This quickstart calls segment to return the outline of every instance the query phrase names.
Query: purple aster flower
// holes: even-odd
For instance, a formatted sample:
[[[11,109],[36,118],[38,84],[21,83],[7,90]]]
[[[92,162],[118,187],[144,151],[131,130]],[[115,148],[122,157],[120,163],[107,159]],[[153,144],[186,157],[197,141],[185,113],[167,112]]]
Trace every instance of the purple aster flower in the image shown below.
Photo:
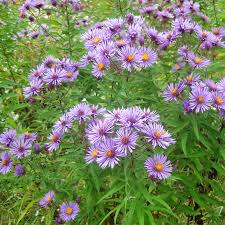
[[[160,33],[153,27],[154,28],[150,27],[152,28],[148,28],[147,33],[147,34],[151,41],[157,45],[160,45],[162,42],[162,38],[164,41],[164,39]]]
[[[217,87],[218,85],[218,91],[224,93],[225,93],[225,78],[224,78],[218,83]]]
[[[186,32],[190,32],[190,31],[193,27],[193,25],[189,19],[184,18],[180,17],[181,18],[176,18],[172,23],[173,29],[178,32],[182,34]]]
[[[30,141],[28,141],[21,137],[19,137],[19,138],[13,141],[10,147],[10,154],[14,155],[17,159],[23,158],[29,156],[31,153],[31,147],[32,145]]]
[[[44,67],[50,69],[51,68],[55,68],[56,66],[59,62],[59,60],[58,59],[51,56],[49,56],[44,60],[43,65]]]
[[[139,51],[140,57],[141,55],[141,59],[140,66],[143,67],[148,67],[155,63],[157,60],[157,54],[149,48],[142,47]]]
[[[138,137],[137,133],[131,130],[132,129],[127,129],[121,128],[121,129],[117,131],[117,137],[113,140],[115,140],[115,147],[125,155],[127,155],[128,152],[132,153],[135,148],[137,144],[136,144]]]
[[[89,64],[95,61],[96,53],[95,51],[91,51],[87,53],[88,54],[83,55],[80,61],[80,65],[81,67],[85,67]]]
[[[98,121],[93,121],[89,126],[86,131],[86,133],[87,137],[91,144],[95,144],[100,143],[100,142],[105,140],[112,132],[112,129],[113,125],[110,121],[104,120],[96,120]]]
[[[89,147],[87,152],[85,158],[86,163],[89,164],[96,161],[99,154],[99,151],[100,147],[95,145],[90,147]]]
[[[217,84],[212,80],[211,79],[207,79],[204,81],[204,85],[205,83],[206,85],[209,89],[213,91],[217,91],[219,88]]]
[[[120,60],[122,63],[122,68],[129,70],[127,71],[132,71],[132,69],[136,69],[139,68],[139,64],[141,63],[141,58],[139,53],[137,49],[134,48],[129,46],[125,46],[119,51],[119,55],[118,60]]]
[[[70,202],[66,202],[60,205],[60,216],[63,220],[63,221],[67,222],[75,219],[77,216],[79,212],[79,205],[76,203]]]
[[[191,110],[190,106],[190,102],[188,100],[184,100],[182,106],[184,113],[189,113]]]
[[[192,74],[189,75],[183,79],[184,84],[188,85],[189,86],[190,86],[199,81],[200,79],[200,77],[199,76],[195,76]]]
[[[197,36],[200,40],[202,42],[206,40],[210,33],[211,32],[209,32],[205,30],[203,30],[201,26],[196,26],[195,28],[195,32]]]
[[[107,28],[108,26],[109,32],[110,30],[111,35],[115,35],[120,33],[122,29],[123,25],[123,19],[121,18],[117,19],[109,19],[104,23]]]
[[[150,15],[154,13],[154,11],[158,8],[154,5],[152,6],[150,6],[144,7],[139,10],[141,14],[146,14]]]
[[[45,194],[43,198],[40,200],[39,204],[41,207],[45,207],[50,206],[53,202],[55,198],[55,192],[53,191],[49,191],[49,192]]]
[[[147,141],[151,143],[154,149],[157,146],[159,146],[165,149],[169,147],[171,144],[175,144],[175,141],[168,132],[168,131],[165,130],[161,124],[154,123],[150,123],[150,124],[145,125],[142,130],[142,131],[146,136]]]
[[[217,92],[211,92],[212,100],[212,102],[213,106],[217,108],[217,109],[221,109],[225,110],[225,98],[224,94]]]
[[[225,36],[225,29],[223,28],[218,27],[214,27],[213,29],[212,27],[212,33],[216,36],[221,37],[221,38]]]
[[[119,121],[121,125],[125,128],[133,128],[139,130],[142,128],[144,120],[143,117],[143,112],[140,108],[136,107],[132,108],[129,108],[121,112],[120,121]]]
[[[113,139],[106,139],[101,145],[100,152],[99,150],[99,155],[97,159],[97,163],[103,168],[108,167],[114,168],[115,165],[119,163],[119,157],[124,157],[125,155],[116,149],[115,143]]]
[[[91,113],[91,115],[94,119],[96,116],[103,115],[106,111],[106,109],[98,106],[99,105],[91,105],[90,107]]]
[[[40,32],[38,31],[34,31],[30,33],[30,37],[33,39],[37,39],[40,34]]]
[[[189,103],[190,101],[190,106],[191,110],[195,110],[196,113],[201,112],[203,112],[207,110],[211,107],[211,95],[207,89],[207,88],[198,87],[198,86],[193,88],[190,94]]]
[[[29,87],[25,87],[23,90],[24,96],[25,98],[29,98],[34,95],[39,95],[41,91],[42,85],[43,87],[43,83],[42,81],[37,79],[32,79],[34,80],[30,81],[30,85]]]
[[[40,145],[37,143],[35,143],[34,146],[34,152],[37,154],[41,153],[40,152]]]
[[[188,61],[189,65],[195,68],[200,68],[207,67],[210,63],[211,62],[207,59],[203,59],[197,56],[193,53],[189,53],[188,56]]]
[[[72,120],[79,120],[81,122],[85,121],[91,114],[91,110],[89,105],[85,103],[81,103],[75,106],[71,109],[70,109],[69,113],[72,118],[74,119]]]
[[[108,59],[112,58],[115,54],[116,50],[115,49],[115,43],[111,41],[106,41],[108,42],[103,42],[103,43],[97,46],[95,51],[99,58]]]
[[[56,122],[54,126],[54,130],[60,132],[64,133],[68,131],[68,130],[72,128],[73,119],[72,118],[71,113],[65,113],[65,114],[61,116],[57,122]]]
[[[104,114],[105,119],[109,121],[114,124],[115,123],[119,121],[121,117],[121,112],[123,111],[119,108],[117,109],[113,109],[112,111],[108,111],[108,113]]]
[[[46,144],[46,149],[51,152],[56,150],[58,148],[61,141],[61,139],[62,133],[58,131],[53,131],[48,138],[50,141],[50,142]]]
[[[96,62],[93,65],[92,73],[94,77],[98,78],[97,79],[102,77],[103,75],[104,77],[105,72],[107,69],[109,65],[109,61],[106,59],[102,58],[98,58],[97,60],[96,58]]]
[[[158,10],[157,15],[160,20],[172,19],[173,17],[173,15],[172,14],[167,11],[169,10],[161,10],[163,11],[159,11]]]
[[[149,108],[145,108],[141,111],[143,111],[143,117],[142,117],[144,121],[145,122],[150,123],[154,123],[159,122],[159,116],[155,111],[151,111]]]
[[[0,143],[8,147],[10,147],[13,141],[15,140],[16,136],[16,130],[12,129],[8,130],[4,132],[0,135]]]
[[[45,68],[43,65],[39,65],[38,67],[37,65],[37,68],[31,71],[30,75],[29,73],[29,80],[32,81],[37,79],[42,80],[44,73],[46,69]]]
[[[65,71],[64,75],[63,79],[64,77],[64,81],[69,82],[73,81],[77,78],[78,74],[77,68],[75,68],[75,67],[71,65],[72,66],[69,66],[65,67],[64,71]]]
[[[120,48],[121,48],[127,45],[129,42],[130,41],[126,40],[126,38],[123,38],[116,41],[116,43],[117,47]]]
[[[31,143],[31,144],[35,141],[37,140],[37,134],[36,133],[32,133],[26,132],[24,133],[20,135],[19,134],[19,138],[24,139],[26,141]]]
[[[171,174],[172,170],[172,166],[170,160],[167,160],[167,157],[163,155],[156,154],[151,158],[150,156],[145,162],[145,168],[146,168],[148,173],[151,178],[159,180],[167,179]]]
[[[185,86],[182,82],[177,84],[170,83],[168,87],[163,93],[163,97],[164,97],[166,101],[177,101],[178,96],[182,93],[185,87]]]
[[[15,166],[15,169],[14,176],[18,176],[16,177],[23,176],[25,173],[25,169],[23,165],[19,164]]]
[[[128,40],[129,40],[133,43],[135,42],[140,35],[141,33],[142,27],[138,24],[133,24],[128,27],[128,31],[126,32],[128,32],[127,36]]]
[[[183,67],[184,69],[184,63],[183,62],[179,62],[177,63],[172,67],[172,71],[176,71],[174,72],[182,70]]]
[[[65,70],[57,69],[53,68],[53,69],[48,70],[46,74],[45,73],[44,81],[50,86],[55,86],[59,85],[64,81],[64,77],[66,77],[66,73]]]
[[[219,111],[219,115],[225,120],[225,110],[224,109],[220,109]]]
[[[189,51],[188,47],[184,45],[185,46],[180,47],[178,50],[178,54],[182,57],[183,57],[187,58]]]
[[[8,153],[7,152],[3,152],[2,154],[1,152],[0,159],[0,173],[5,174],[9,172],[11,170],[12,166],[12,161]]]

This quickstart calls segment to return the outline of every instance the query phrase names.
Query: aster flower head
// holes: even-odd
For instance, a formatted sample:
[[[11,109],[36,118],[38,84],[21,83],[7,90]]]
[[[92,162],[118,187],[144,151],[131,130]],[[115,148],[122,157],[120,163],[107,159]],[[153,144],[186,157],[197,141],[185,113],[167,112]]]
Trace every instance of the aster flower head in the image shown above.
[[[154,179],[160,180],[167,179],[170,175],[171,177],[172,167],[170,160],[168,160],[166,156],[157,154],[156,153],[153,157],[149,157],[145,162],[145,168],[146,168],[149,175],[149,177],[151,177]]]
[[[128,46],[124,46],[119,52],[119,55],[118,60],[120,60],[122,64],[122,68],[125,69],[129,70],[127,71],[132,71],[134,69],[138,69],[141,62],[141,58],[138,50],[133,47]]]
[[[98,79],[104,76],[105,72],[107,69],[109,65],[109,63],[108,59],[104,59],[103,57],[101,58],[97,58],[95,63],[93,65],[92,73],[94,77],[96,77]]]
[[[114,168],[114,166],[118,164],[120,159],[120,157],[124,157],[125,155],[116,148],[115,143],[113,139],[107,138],[101,145],[100,152],[99,150],[99,155],[97,159],[97,163],[103,168],[108,167]]]
[[[58,69],[52,68],[54,69],[49,69],[46,73],[43,79],[44,79],[44,83],[45,82],[50,86],[57,86],[61,84],[64,80],[64,77],[66,77],[66,73],[65,70]]]
[[[41,91],[42,85],[43,87],[43,83],[42,81],[37,79],[32,79],[34,80],[30,81],[30,86],[24,88],[23,90],[24,96],[25,98],[29,98],[34,95],[39,95]]]
[[[71,202],[66,202],[60,205],[60,216],[62,220],[63,218],[63,221],[67,222],[75,219],[77,216],[80,210],[79,209],[79,205],[77,203]]]
[[[175,141],[171,136],[168,131],[165,130],[161,124],[154,123],[150,123],[150,124],[145,125],[142,130],[142,131],[145,135],[147,141],[151,143],[154,149],[157,145],[158,146],[165,149],[169,147],[171,144],[175,144]]]
[[[209,79],[205,79],[207,80],[204,80],[204,83],[206,86],[207,87],[211,90],[213,91],[217,91],[219,88],[217,84],[216,84],[214,80]]]
[[[104,114],[105,119],[109,121],[114,124],[115,123],[117,123],[120,119],[122,110],[119,108],[118,109],[114,109],[111,111],[107,111],[109,112]]]
[[[85,103],[81,103],[75,106],[69,111],[69,115],[75,120],[77,120],[81,122],[82,122],[88,119],[91,114],[91,110],[89,105]]]
[[[2,154],[1,152],[0,159],[0,173],[5,174],[9,172],[11,170],[12,166],[12,160],[9,155],[8,152],[3,152]]]
[[[98,55],[98,58],[108,59],[112,58],[115,54],[116,50],[115,49],[115,43],[112,41],[107,41],[105,42],[104,42],[96,47],[95,53]]]
[[[29,75],[29,80],[32,81],[37,79],[42,80],[44,73],[46,69],[44,66],[45,65],[40,65],[35,68],[37,69],[32,70],[30,74]]]
[[[127,128],[133,128],[139,130],[143,125],[144,120],[143,117],[143,112],[140,108],[136,107],[132,108],[129,108],[122,111],[121,114],[119,122],[122,126],[122,127]]]
[[[117,137],[115,139],[115,147],[125,155],[127,155],[128,152],[133,152],[137,144],[136,141],[137,143],[138,136],[136,132],[131,130],[132,129],[126,129],[122,128],[117,131]]]
[[[185,59],[188,55],[189,51],[188,47],[184,45],[185,46],[183,46],[178,49],[178,53],[181,57],[185,57]]]
[[[80,61],[80,66],[83,67],[84,67],[91,63],[95,61],[96,56],[96,52],[94,51],[89,51],[87,54],[83,55]]]
[[[133,24],[129,26],[128,29],[128,37],[127,35],[128,40],[132,41],[130,42],[135,42],[140,35],[141,33],[142,27],[138,24]]]
[[[172,71],[176,71],[175,72],[182,70],[183,67],[184,69],[184,63],[182,62],[178,62],[172,67]]]
[[[91,105],[90,107],[91,113],[91,115],[94,119],[96,116],[103,115],[106,111],[106,109],[97,105]]]
[[[218,109],[222,109],[225,110],[225,95],[221,93],[217,92],[213,92],[211,93],[212,99],[212,105]]]
[[[65,113],[65,114],[61,116],[57,122],[56,122],[54,126],[54,130],[60,132],[64,133],[68,131],[68,130],[72,128],[72,124],[73,120],[71,114],[67,113]]]
[[[48,140],[49,138],[50,142],[46,144],[46,147],[47,151],[51,152],[56,150],[58,148],[61,141],[62,133],[61,131],[54,131],[49,135]]]
[[[207,67],[210,63],[211,62],[207,59],[203,59],[198,56],[197,56],[193,53],[189,52],[191,53],[188,53],[188,61],[189,65],[195,68],[202,68]]]
[[[184,113],[186,114],[190,112],[191,112],[190,104],[189,100],[184,100],[182,106]]]
[[[43,198],[40,200],[39,204],[41,207],[45,207],[50,206],[53,202],[55,198],[55,192],[53,191],[49,191],[49,192],[45,194]]]
[[[193,87],[192,91],[191,91],[189,99],[190,105],[191,110],[195,110],[196,113],[201,112],[203,112],[207,110],[211,107],[211,95],[208,90],[207,88],[203,88],[198,86],[194,86],[196,87]]]
[[[107,120],[96,120],[89,124],[89,127],[87,128],[86,133],[87,137],[91,144],[96,144],[100,143],[108,138],[109,135],[112,134],[112,130],[113,126],[112,122],[111,122]]]
[[[31,153],[31,146],[32,146],[31,142],[26,140],[22,137],[21,136],[19,137],[15,140],[12,143],[9,150],[10,150],[10,154],[14,155],[17,159],[23,158],[29,156]]]
[[[141,59],[140,66],[143,67],[148,67],[155,63],[156,62],[158,57],[157,56],[157,55],[152,49],[143,47],[139,50],[140,57],[141,55]]]
[[[96,161],[99,155],[99,153],[100,147],[98,145],[94,145],[90,147],[89,147],[86,154],[85,159],[86,163],[89,164]]]
[[[5,146],[10,147],[13,141],[15,140],[16,136],[16,130],[12,129],[8,130],[4,132],[1,134],[0,135],[0,143],[4,145]]]
[[[155,111],[151,111],[149,108],[145,108],[141,111],[143,112],[143,117],[142,117],[144,121],[144,122],[149,123],[154,123],[159,122],[159,116]]]
[[[178,32],[182,34],[182,33],[189,32],[190,32],[191,29],[193,29],[193,25],[191,21],[188,19],[180,17],[181,18],[176,18],[172,23],[173,29]]]
[[[213,27],[212,30],[213,35],[218,36],[216,37],[221,37],[221,38],[225,36],[225,29],[220,27]]]
[[[37,134],[36,133],[32,133],[26,132],[24,133],[20,135],[19,134],[19,138],[24,139],[26,141],[31,143],[31,144],[35,141],[37,140]]]
[[[124,22],[122,18],[117,18],[119,19],[110,19],[106,20],[104,24],[105,24],[105,25],[109,30],[112,36],[113,34],[113,36],[120,33],[121,31],[123,26],[123,22]]]
[[[14,176],[19,177],[19,176],[23,176],[25,173],[25,169],[23,165],[19,164],[15,166],[15,169]]]
[[[182,82],[177,84],[170,83],[168,87],[163,93],[163,97],[164,97],[166,101],[177,101],[178,96],[182,93],[185,87],[185,86]]]
[[[184,84],[185,84],[189,86],[190,86],[199,81],[200,79],[200,77],[198,76],[194,76],[191,72],[191,74],[184,78],[183,80]]]
[[[225,110],[223,109],[219,109],[219,114],[223,119],[224,121],[225,119]]]
[[[162,40],[161,41],[162,36],[160,34],[154,27],[151,27],[147,29],[147,34],[151,41],[156,44],[158,45],[161,44]]]
[[[56,66],[59,62],[59,60],[58,59],[51,56],[49,56],[44,60],[43,65],[44,67],[48,69],[55,68]]]
[[[218,88],[218,91],[222,93],[225,93],[225,78],[224,78],[217,84]]]

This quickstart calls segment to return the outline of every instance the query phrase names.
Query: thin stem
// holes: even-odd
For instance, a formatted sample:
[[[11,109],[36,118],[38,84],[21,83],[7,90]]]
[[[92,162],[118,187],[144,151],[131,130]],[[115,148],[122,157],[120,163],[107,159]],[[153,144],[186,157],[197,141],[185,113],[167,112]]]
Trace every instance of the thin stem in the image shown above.
[[[68,37],[69,49],[70,59],[72,56],[72,45],[71,38],[70,25],[70,21],[68,9],[67,5],[65,6],[66,10],[66,17],[67,27]]]

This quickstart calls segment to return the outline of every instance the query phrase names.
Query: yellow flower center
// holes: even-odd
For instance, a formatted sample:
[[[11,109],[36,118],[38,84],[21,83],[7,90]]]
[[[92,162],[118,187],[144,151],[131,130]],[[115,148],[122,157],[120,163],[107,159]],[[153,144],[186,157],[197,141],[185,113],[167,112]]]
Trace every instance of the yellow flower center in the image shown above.
[[[203,37],[207,37],[208,35],[208,33],[207,32],[203,32],[202,35]]]
[[[163,169],[163,164],[161,163],[157,163],[154,165],[154,169],[159,172],[161,172]]]
[[[223,99],[217,96],[215,98],[216,104],[221,105],[223,103]]]
[[[47,196],[45,199],[46,204],[47,203],[50,203],[52,200],[51,196]]]
[[[177,65],[175,65],[175,69],[178,70],[182,69],[181,68],[181,66]]]
[[[96,37],[92,39],[93,43],[98,44],[99,43],[101,39],[98,37]]]
[[[24,135],[25,137],[29,137],[30,136],[29,132],[25,132]]]
[[[202,59],[201,59],[198,57],[197,56],[194,60],[196,64],[201,64],[202,63]]]
[[[104,68],[104,64],[102,63],[98,63],[97,66],[99,71],[102,71]]]
[[[174,88],[174,89],[171,90],[171,94],[174,95],[175,95],[179,92],[176,91],[178,90]]]
[[[70,207],[69,206],[66,210],[66,214],[71,215],[73,213],[73,209]]]
[[[106,153],[106,154],[108,157],[112,157],[113,155],[113,151],[109,149],[108,149]]]
[[[93,156],[91,157],[97,157],[98,153],[98,151],[99,150],[95,149],[93,150],[91,155]]]
[[[119,40],[116,42],[120,45],[125,45],[126,44],[124,40],[122,39],[120,40]]]
[[[186,79],[189,81],[192,81],[193,80],[192,76],[188,76]]]
[[[148,53],[143,53],[142,55],[142,59],[143,61],[147,61],[151,58],[150,57]]]
[[[160,131],[156,131],[154,134],[154,137],[157,139],[161,138],[162,134]]]
[[[20,10],[19,17],[23,17],[24,15],[25,14],[21,11]]]
[[[8,160],[2,160],[2,164],[3,166],[7,166],[8,164]]]
[[[214,33],[212,34],[218,35],[219,34],[219,30],[218,29],[214,29],[212,32]]]
[[[204,99],[204,97],[202,96],[198,96],[197,99],[198,103],[203,103]]]
[[[69,78],[71,78],[73,74],[72,72],[67,72],[66,76]]]
[[[127,61],[130,62],[132,62],[134,58],[134,55],[133,54],[129,54],[127,57]]]
[[[128,144],[129,140],[127,137],[123,137],[121,141],[122,141],[123,144]]]

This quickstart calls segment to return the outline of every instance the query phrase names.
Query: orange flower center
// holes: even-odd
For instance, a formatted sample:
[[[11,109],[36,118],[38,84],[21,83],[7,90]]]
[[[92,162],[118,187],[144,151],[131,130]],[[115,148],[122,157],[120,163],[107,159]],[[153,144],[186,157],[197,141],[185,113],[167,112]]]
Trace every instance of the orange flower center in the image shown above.
[[[132,62],[134,58],[134,55],[133,54],[129,54],[127,57],[127,61],[130,62]]]
[[[50,203],[52,200],[51,196],[47,196],[45,199],[46,204],[47,203]]]
[[[207,32],[203,32],[202,35],[203,37],[207,37],[208,35],[208,33]]]
[[[223,99],[217,96],[215,98],[216,104],[221,105],[223,103]]]
[[[202,63],[202,59],[201,59],[198,57],[197,56],[194,60],[196,64],[201,64]]]
[[[142,59],[143,61],[147,61],[151,58],[150,57],[148,53],[143,53],[142,55]]]
[[[213,34],[218,35],[219,34],[219,30],[218,29],[214,29],[213,32]]]
[[[66,214],[71,215],[73,213],[73,209],[70,207],[69,206],[66,210]]]
[[[163,169],[163,164],[161,163],[157,163],[154,165],[154,169],[159,172],[161,172]]]
[[[160,131],[156,131],[154,134],[154,137],[157,139],[161,138],[162,134]]]
[[[124,40],[122,39],[120,40],[118,40],[117,43],[121,45],[125,45],[126,44]]]
[[[198,96],[197,100],[199,104],[200,103],[203,103],[204,99],[204,97],[202,96]]]
[[[66,76],[69,78],[71,78],[73,74],[71,73],[73,72],[67,72]]]
[[[181,66],[177,65],[175,65],[175,69],[178,70],[182,69],[181,68]]]
[[[98,66],[98,70],[101,71],[104,69],[104,64],[102,63],[98,63],[97,66]]]
[[[121,141],[122,141],[123,144],[128,144],[129,140],[127,137],[123,137]]]
[[[52,135],[51,140],[54,142],[58,141],[58,136],[56,135]]]
[[[7,166],[9,162],[7,161],[9,160],[2,160],[2,164],[3,166]]]
[[[106,154],[108,157],[112,157],[113,155],[113,151],[109,149],[108,149],[106,153]]]
[[[101,39],[98,37],[96,37],[92,39],[93,43],[98,44],[99,43]]]
[[[97,157],[98,153],[98,151],[99,150],[95,149],[93,150],[91,155],[93,156],[91,157]]]
[[[178,94],[177,93],[177,88],[176,90],[175,88],[171,90],[171,94],[174,95]]]
[[[192,81],[194,79],[190,76],[189,75],[186,79],[189,81]]]

